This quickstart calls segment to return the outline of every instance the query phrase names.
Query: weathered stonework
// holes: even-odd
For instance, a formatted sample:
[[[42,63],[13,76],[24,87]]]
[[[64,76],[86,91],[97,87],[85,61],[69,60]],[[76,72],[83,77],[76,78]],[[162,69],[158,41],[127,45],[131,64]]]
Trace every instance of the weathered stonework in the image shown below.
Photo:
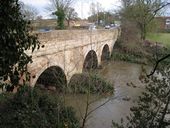
[[[64,72],[68,82],[72,76],[76,73],[81,73],[83,68],[83,64],[85,59],[87,55],[90,50],[94,50],[97,56],[99,66],[101,63],[101,59],[102,51],[104,46],[107,45],[109,46],[110,54],[111,52],[115,42],[117,40],[119,33],[120,35],[120,30],[119,28],[108,30],[95,30],[91,31],[85,30],[67,30],[53,31],[45,33],[39,33],[39,39],[43,47],[36,51],[34,51],[33,55],[31,51],[27,51],[27,53],[32,55],[33,61],[34,62],[28,65],[28,70],[31,74],[31,80],[30,82],[31,86],[34,86],[37,80],[43,71],[52,66],[57,66],[61,68]]]

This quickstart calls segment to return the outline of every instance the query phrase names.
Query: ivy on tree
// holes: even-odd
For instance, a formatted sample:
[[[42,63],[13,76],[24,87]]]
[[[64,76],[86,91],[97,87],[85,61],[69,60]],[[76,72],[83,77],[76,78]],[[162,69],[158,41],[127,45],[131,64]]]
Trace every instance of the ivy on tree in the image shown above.
[[[29,21],[26,21],[20,10],[21,8],[19,3],[18,0],[4,0],[0,2],[0,29],[1,27],[0,36],[0,76],[5,80],[9,79],[12,85],[12,86],[17,85],[19,80],[19,76],[27,72],[27,64],[31,62],[32,61],[31,56],[26,54],[26,50],[32,50],[32,52],[37,48],[39,48],[39,41],[37,40],[37,36],[33,35],[30,31],[31,29],[29,26]]]
[[[58,27],[57,25],[58,29],[64,29],[65,27],[64,23],[65,17],[65,13],[63,8],[59,8],[55,13],[55,15],[59,18],[57,19]]]
[[[47,8],[47,10],[51,12],[52,10],[53,12],[52,14],[57,16],[57,29],[64,29],[65,27],[65,26],[64,22],[68,15],[69,12],[70,14],[69,9],[74,0],[50,0],[50,4],[51,3]]]

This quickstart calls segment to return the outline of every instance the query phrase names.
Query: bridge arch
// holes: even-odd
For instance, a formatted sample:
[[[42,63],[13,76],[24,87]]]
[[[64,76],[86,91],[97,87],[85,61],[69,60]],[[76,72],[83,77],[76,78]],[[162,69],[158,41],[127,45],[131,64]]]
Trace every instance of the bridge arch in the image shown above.
[[[72,76],[77,73],[81,73],[83,72],[83,68],[96,68],[101,64],[101,60],[106,57],[107,51],[109,46],[109,51],[111,52],[113,48],[113,46],[120,32],[119,28],[116,28],[112,30],[101,30],[93,31],[92,33],[87,30],[73,31],[75,30],[67,31],[56,31],[45,33],[40,33],[39,38],[40,41],[45,47],[38,50],[35,50],[33,54],[31,50],[27,50],[27,54],[32,55],[33,61],[33,63],[28,64],[28,70],[31,74],[30,85],[33,86],[35,85],[37,81],[40,76],[44,71],[52,66],[57,66],[61,68],[66,76],[67,80],[67,84],[68,83]],[[108,46],[104,46],[107,44]],[[106,54],[102,54],[102,52]]]
[[[58,66],[51,66],[47,68],[40,74],[35,83],[35,85],[38,85],[36,86],[40,85],[46,88],[51,87],[55,87],[55,89],[58,89],[62,87],[60,86],[65,86],[67,83],[67,79],[65,74],[63,70]]]
[[[98,58],[96,52],[93,50],[91,50],[86,54],[83,65],[83,70],[82,71],[88,70],[91,69],[96,69],[98,66]]]
[[[109,59],[110,57],[110,53],[111,55],[109,45],[107,44],[105,44],[102,49],[101,56],[101,62]]]

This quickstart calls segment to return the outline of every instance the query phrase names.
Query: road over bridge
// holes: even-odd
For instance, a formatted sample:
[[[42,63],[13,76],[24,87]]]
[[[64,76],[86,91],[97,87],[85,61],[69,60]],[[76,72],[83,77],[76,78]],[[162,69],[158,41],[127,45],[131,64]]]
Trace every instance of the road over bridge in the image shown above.
[[[46,73],[47,75],[46,74],[47,79],[53,79],[47,73],[51,71],[56,71],[59,73],[57,74],[52,74],[58,76],[62,74],[62,77],[65,77],[65,79],[68,83],[71,78],[74,74],[81,73],[82,73],[84,69],[92,68],[96,68],[100,65],[102,61],[108,57],[111,53],[114,45],[120,33],[120,29],[118,28],[114,28],[116,29],[104,30],[91,30],[93,31],[85,30],[67,30],[53,31],[45,33],[39,33],[39,39],[41,43],[41,48],[38,50],[34,51],[33,55],[29,50],[28,53],[32,55],[33,63],[29,64],[28,66],[28,70],[31,74],[31,78],[30,82],[31,86],[35,86],[35,85],[38,81],[39,78],[43,76],[42,74]]]

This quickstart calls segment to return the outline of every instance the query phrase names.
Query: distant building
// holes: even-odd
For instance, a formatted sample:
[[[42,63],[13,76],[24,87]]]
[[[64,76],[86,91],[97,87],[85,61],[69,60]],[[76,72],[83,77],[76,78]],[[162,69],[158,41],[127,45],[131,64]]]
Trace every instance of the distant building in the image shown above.
[[[155,19],[157,20],[160,25],[160,29],[163,30],[170,30],[170,17],[156,17]]]
[[[167,20],[166,18],[165,29],[170,29],[170,18],[168,18]]]

